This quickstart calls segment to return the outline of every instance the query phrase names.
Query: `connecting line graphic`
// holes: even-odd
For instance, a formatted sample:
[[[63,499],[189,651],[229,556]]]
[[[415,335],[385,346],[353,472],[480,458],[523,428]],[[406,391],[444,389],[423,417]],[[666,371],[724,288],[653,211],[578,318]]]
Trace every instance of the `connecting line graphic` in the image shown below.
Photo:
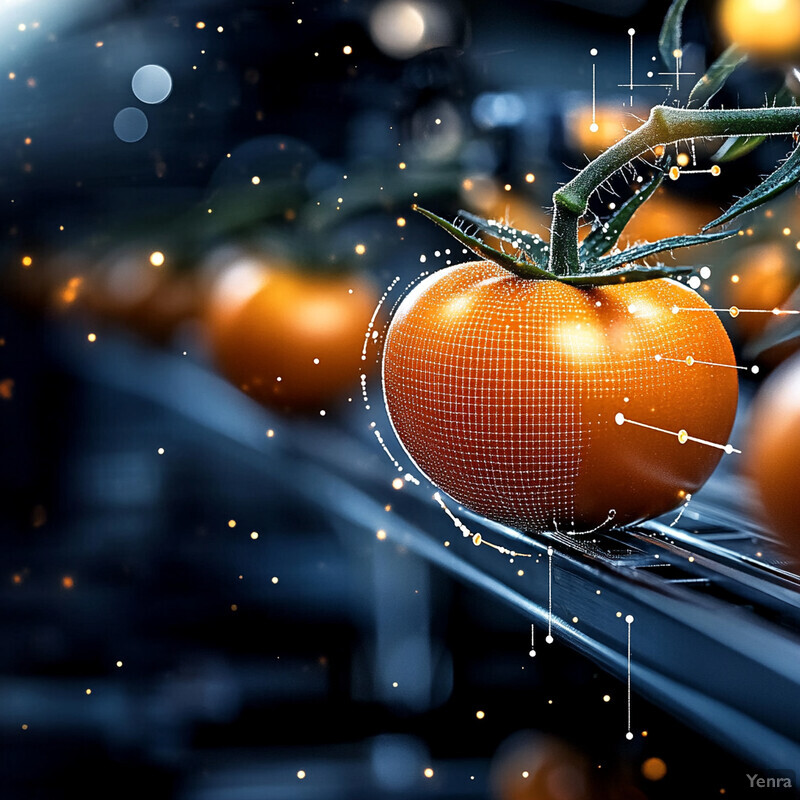
[[[741,450],[735,448],[730,444],[723,445],[689,435],[686,430],[682,429],[676,432],[633,420],[628,419],[619,411],[615,416],[615,422],[620,426],[626,423],[674,436],[677,438],[680,444],[684,444],[689,441],[701,444],[722,450],[727,454],[737,453],[741,454]]]
[[[459,529],[465,538],[471,538],[474,545],[478,546],[485,545],[496,550],[502,554],[511,556],[512,558],[519,557],[532,557],[531,553],[521,553],[493,543],[483,538],[481,534],[473,532],[457,517],[451,511],[442,498],[438,491],[434,493],[433,498],[447,515],[453,523],[455,527]]]
[[[627,726],[626,739],[633,740],[633,734],[631,730],[631,626],[634,620],[633,615],[627,615],[625,619],[627,626]]]
[[[700,312],[729,313],[731,317],[736,317],[742,313],[765,313],[772,314],[776,316],[800,314],[800,310],[791,310],[775,308],[769,309],[743,309],[733,306],[726,308],[698,307],[683,307],[673,306],[671,310],[673,314],[677,314],[681,312]]]
[[[693,356],[689,355],[682,359],[678,358],[672,358],[656,354],[653,358],[658,362],[664,361],[684,364],[688,366],[692,366],[696,364],[716,367],[731,368],[742,370],[747,370],[747,366],[736,365],[705,361],[695,359]]]
[[[675,181],[679,179],[681,175],[690,174],[709,174],[717,178],[721,173],[721,167],[718,165],[714,165],[707,169],[684,169],[677,166],[671,167],[668,174],[671,180]]]

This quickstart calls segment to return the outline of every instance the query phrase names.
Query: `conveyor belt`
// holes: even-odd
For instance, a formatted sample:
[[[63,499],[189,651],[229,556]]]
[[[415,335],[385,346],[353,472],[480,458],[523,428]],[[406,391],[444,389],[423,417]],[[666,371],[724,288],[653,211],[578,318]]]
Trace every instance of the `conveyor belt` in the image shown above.
[[[383,496],[397,471],[373,440],[370,421],[387,433],[388,426],[374,400],[369,414],[354,402],[349,414],[331,415],[323,424],[276,416],[254,403],[213,374],[190,361],[154,351],[127,340],[104,341],[102,359],[97,350],[90,361],[77,337],[68,333],[51,337],[58,362],[82,379],[101,382],[165,407],[220,435],[252,462],[253,469],[303,502],[339,518],[354,544],[385,526],[389,538],[457,577],[508,603],[538,632],[537,650],[543,655],[547,630],[620,679],[630,679],[635,690],[740,756],[767,766],[800,764],[800,578],[788,570],[785,558],[775,540],[742,515],[747,487],[725,461],[676,522],[677,513],[627,529],[581,536],[552,533],[533,538],[452,505],[453,511],[473,530],[511,550],[530,555],[512,559],[464,539],[432,499],[433,488],[425,482],[396,493],[391,522],[387,527]],[[288,463],[303,471],[304,481],[293,480]],[[282,432],[272,441],[264,436],[268,427]],[[629,614],[635,619],[630,625],[630,674],[628,656]]]

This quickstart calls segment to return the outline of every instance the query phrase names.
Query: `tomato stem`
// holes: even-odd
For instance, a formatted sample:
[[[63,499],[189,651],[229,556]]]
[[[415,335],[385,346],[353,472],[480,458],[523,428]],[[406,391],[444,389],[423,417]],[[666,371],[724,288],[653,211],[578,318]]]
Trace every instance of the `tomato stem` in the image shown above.
[[[793,133],[800,124],[800,107],[775,107],[725,110],[692,109],[664,106],[654,106],[645,122],[591,162],[571,180],[553,194],[554,213],[551,228],[551,241],[549,268],[555,275],[573,275],[581,272],[578,248],[578,228],[581,217],[586,213],[590,196],[620,168],[657,147],[695,138],[712,138],[745,135],[755,136]]]

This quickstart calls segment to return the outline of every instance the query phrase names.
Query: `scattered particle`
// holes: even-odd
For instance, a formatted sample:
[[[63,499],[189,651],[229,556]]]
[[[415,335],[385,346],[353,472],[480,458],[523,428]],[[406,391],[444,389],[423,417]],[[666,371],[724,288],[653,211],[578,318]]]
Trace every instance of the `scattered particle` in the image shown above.
[[[485,717],[485,712],[479,709],[476,713],[476,718],[480,720],[484,719]]]
[[[395,478],[392,482],[392,486],[395,490],[399,490],[403,488],[404,484],[404,481],[400,478]]]
[[[157,451],[157,452],[159,455],[163,455],[165,453],[165,449],[163,447],[159,447]]]
[[[228,527],[231,528],[235,528],[236,526],[236,522],[234,519],[230,519],[228,522]]]
[[[423,775],[427,778],[432,778],[434,774],[434,770],[429,767],[425,769]]]
[[[13,396],[14,380],[10,378],[7,378],[0,381],[0,398],[7,400],[11,400]]]
[[[123,662],[120,660],[119,659],[116,663],[116,667],[120,668],[123,666]]]
[[[380,540],[384,540],[387,538],[387,534],[385,530],[381,529],[376,532],[376,537]]]
[[[97,338],[95,333],[92,332],[87,335],[87,338],[89,342],[95,342]]]
[[[657,781],[662,779],[666,775],[667,771],[666,763],[661,758],[651,757],[644,761],[641,768],[642,775],[648,780],[653,781]]]
[[[398,164],[398,168],[402,170],[405,170],[407,165],[406,164],[405,162],[401,162]]]
[[[33,260],[31,256],[26,255],[21,259],[22,266],[27,268],[31,266],[33,262]]]
[[[61,582],[64,589],[72,589],[74,586],[74,579],[68,575],[63,577]]]
[[[196,28],[199,29],[204,29],[206,26],[205,22],[201,21],[198,21],[196,24]]]
[[[610,702],[611,698],[610,695],[607,694],[603,696],[603,702],[607,702],[606,703]]]
[[[405,227],[406,223],[406,219],[403,217],[398,217],[396,221],[396,225],[399,227]]]
[[[271,579],[272,584],[276,584],[279,582],[279,578],[277,576],[273,576]]]
[[[297,774],[297,778],[301,780],[305,779],[307,773],[303,770],[298,770],[296,774]]]
[[[273,429],[268,429],[266,433],[266,436],[269,438],[273,438],[275,434]]]
[[[251,179],[251,183],[254,185],[259,185],[261,181],[260,177],[258,176],[253,176]]]
[[[160,251],[155,251],[150,254],[149,259],[152,266],[159,267],[163,265],[165,261],[165,255]]]
[[[28,725],[24,723],[21,725],[21,729],[24,730],[28,730]]]
[[[259,535],[257,531],[252,531],[250,535],[251,540],[255,540],[259,538]]]
[[[90,695],[92,694],[92,690],[89,688],[88,687],[85,691],[86,695]]]
[[[343,48],[343,52],[345,55],[349,55],[353,53],[352,48],[350,45],[345,45]]]
[[[363,255],[366,251],[366,247],[364,244],[360,243],[355,246],[355,253],[359,255]]]

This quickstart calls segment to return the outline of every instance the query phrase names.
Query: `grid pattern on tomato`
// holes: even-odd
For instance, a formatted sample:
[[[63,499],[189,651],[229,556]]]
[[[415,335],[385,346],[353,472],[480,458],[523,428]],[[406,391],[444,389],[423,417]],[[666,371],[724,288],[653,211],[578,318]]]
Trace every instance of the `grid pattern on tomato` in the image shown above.
[[[683,430],[697,438],[726,443],[736,411],[737,383],[734,355],[721,323],[697,293],[673,281],[663,280],[580,289],[558,282],[519,279],[492,262],[476,262],[439,270],[416,286],[398,307],[387,332],[383,356],[384,398],[395,433],[412,460],[431,481],[460,503],[488,517],[524,530],[587,530],[611,521],[620,525],[666,512],[705,482],[723,452],[692,440],[681,442],[676,433]],[[618,417],[656,427],[673,435],[632,424],[619,424]]]

